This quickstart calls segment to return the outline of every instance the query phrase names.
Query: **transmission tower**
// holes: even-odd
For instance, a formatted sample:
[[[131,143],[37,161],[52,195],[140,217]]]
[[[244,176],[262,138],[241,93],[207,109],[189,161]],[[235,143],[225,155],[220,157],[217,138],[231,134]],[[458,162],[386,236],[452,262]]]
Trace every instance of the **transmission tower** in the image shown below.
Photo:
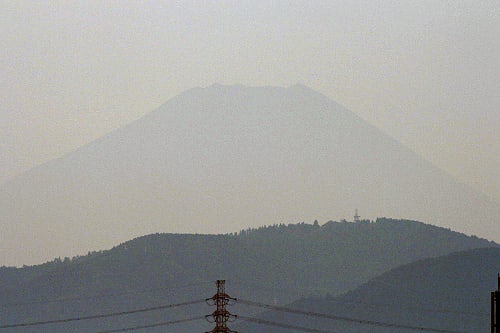
[[[237,317],[236,315],[232,315],[226,308],[226,305],[230,305],[234,304],[237,300],[231,297],[225,293],[225,280],[217,280],[216,283],[217,289],[217,293],[210,298],[206,299],[208,305],[216,306],[216,310],[211,314],[204,317],[210,322],[215,323],[215,327],[210,331],[204,333],[228,333],[226,332],[239,333],[232,330],[227,327],[227,322],[234,321]]]
[[[498,277],[498,284],[497,291],[495,291],[491,292],[491,333],[500,333],[500,274],[499,272],[497,279]]]
[[[358,223],[356,222],[360,222],[360,217],[358,213],[358,209],[357,208],[355,209],[354,222]]]

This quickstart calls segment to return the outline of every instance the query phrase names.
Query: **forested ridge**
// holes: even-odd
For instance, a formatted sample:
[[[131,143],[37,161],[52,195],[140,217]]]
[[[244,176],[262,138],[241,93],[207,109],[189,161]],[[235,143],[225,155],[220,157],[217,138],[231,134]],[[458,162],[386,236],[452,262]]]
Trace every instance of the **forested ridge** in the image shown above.
[[[397,266],[425,258],[444,255],[452,252],[497,245],[486,240],[468,236],[445,229],[414,221],[380,218],[375,221],[314,223],[280,224],[245,230],[236,233],[216,235],[178,234],[153,234],[137,238],[110,249],[72,258],[57,259],[41,265],[18,268],[4,267],[0,269],[0,304],[2,323],[35,320],[80,314],[127,310],[133,307],[208,298],[213,292],[213,281],[226,278],[229,292],[236,297],[285,304],[306,296],[333,296],[353,289],[373,278]],[[84,323],[71,328],[75,331],[87,331],[103,325],[114,325],[111,319]],[[209,309],[196,307],[190,309],[177,309],[167,316],[179,317],[193,311],[205,313]],[[145,321],[148,317],[131,317],[130,322]],[[50,328],[56,331],[65,325]]]
[[[328,318],[313,316],[300,316],[282,311],[267,311],[258,317],[265,320],[299,326],[346,333],[365,331],[377,333],[388,332],[433,331],[428,329],[457,332],[487,332],[490,326],[490,291],[496,290],[497,274],[500,270],[500,247],[476,249],[453,253],[442,257],[425,259],[395,268],[342,295],[336,296],[307,297],[287,305],[288,308],[346,318],[346,320],[333,320]],[[234,328],[239,331],[249,333],[283,333],[291,331],[277,327],[268,327],[254,323],[241,323]],[[419,328],[413,330],[403,329],[397,325]]]

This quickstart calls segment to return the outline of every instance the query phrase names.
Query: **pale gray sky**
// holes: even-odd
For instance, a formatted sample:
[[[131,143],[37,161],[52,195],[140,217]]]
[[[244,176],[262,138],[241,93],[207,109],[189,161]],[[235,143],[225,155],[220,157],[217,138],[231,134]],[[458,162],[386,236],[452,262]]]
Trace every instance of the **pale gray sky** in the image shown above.
[[[213,83],[288,86],[300,82],[327,95],[394,137],[452,175],[500,201],[500,111],[500,3],[496,1],[207,1],[42,1],[0,1],[0,183],[23,171],[74,149],[147,113],[178,93],[195,86],[207,86]]]

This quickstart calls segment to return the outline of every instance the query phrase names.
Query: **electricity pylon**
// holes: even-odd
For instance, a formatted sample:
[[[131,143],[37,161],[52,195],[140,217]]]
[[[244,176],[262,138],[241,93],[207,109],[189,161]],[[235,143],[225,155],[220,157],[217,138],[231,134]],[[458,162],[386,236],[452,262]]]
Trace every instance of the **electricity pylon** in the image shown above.
[[[217,286],[217,293],[210,298],[206,298],[207,304],[216,306],[216,310],[211,314],[204,317],[210,322],[215,323],[215,327],[210,331],[204,333],[239,333],[232,330],[227,327],[227,322],[234,321],[237,317],[236,315],[232,315],[226,308],[226,305],[230,305],[234,304],[237,300],[231,297],[225,293],[225,280],[217,280],[216,284]]]
[[[499,272],[497,279],[498,277],[498,284],[497,291],[495,291],[491,292],[491,333],[500,333],[500,274]]]

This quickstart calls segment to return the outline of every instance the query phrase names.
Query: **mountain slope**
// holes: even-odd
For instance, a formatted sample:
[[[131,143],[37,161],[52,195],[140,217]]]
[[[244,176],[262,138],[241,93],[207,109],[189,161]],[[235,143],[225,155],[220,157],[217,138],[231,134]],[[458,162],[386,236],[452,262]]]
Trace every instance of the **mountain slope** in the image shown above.
[[[108,248],[112,245],[140,235],[157,232],[217,233],[234,231],[245,227],[287,221],[340,219],[351,215],[357,206],[365,216],[393,216],[415,219],[500,241],[500,231],[498,227],[499,205],[464,186],[338,104],[302,85],[288,88],[228,86],[216,86],[192,89],[176,97],[141,119],[67,155],[30,171],[0,188],[0,264],[36,263],[69,253],[75,255],[99,248]]]
[[[357,289],[338,297],[304,299],[293,303],[289,307],[311,312],[362,320],[418,327],[435,328],[443,330],[461,332],[487,332],[489,327],[490,292],[497,289],[497,274],[500,270],[500,248],[487,248],[455,253],[442,257],[423,260],[396,268],[371,280]],[[347,333],[367,331],[372,332],[408,332],[412,330],[349,322],[344,320],[334,320],[299,316],[283,312],[272,311],[262,315],[266,320],[300,326],[306,326]],[[244,332],[269,332],[278,333],[293,332],[290,330],[250,323],[241,323],[231,328]]]
[[[146,307],[203,299],[215,293],[213,282],[217,279],[227,279],[227,291],[233,297],[285,304],[307,295],[337,294],[351,289],[396,266],[423,258],[441,255],[460,250],[497,245],[486,241],[418,222],[386,219],[380,219],[375,222],[346,223],[330,222],[322,226],[305,224],[281,225],[244,231],[237,235],[197,235],[155,234],[134,239],[107,251],[70,259],[57,260],[43,265],[20,268],[0,268],[0,326],[11,323],[27,322],[124,311]],[[198,304],[188,307],[122,317],[50,326],[50,332],[86,332],[201,316],[214,310],[203,304]],[[175,331],[201,331],[209,327],[203,321],[185,325]],[[39,332],[39,326],[30,331]]]

